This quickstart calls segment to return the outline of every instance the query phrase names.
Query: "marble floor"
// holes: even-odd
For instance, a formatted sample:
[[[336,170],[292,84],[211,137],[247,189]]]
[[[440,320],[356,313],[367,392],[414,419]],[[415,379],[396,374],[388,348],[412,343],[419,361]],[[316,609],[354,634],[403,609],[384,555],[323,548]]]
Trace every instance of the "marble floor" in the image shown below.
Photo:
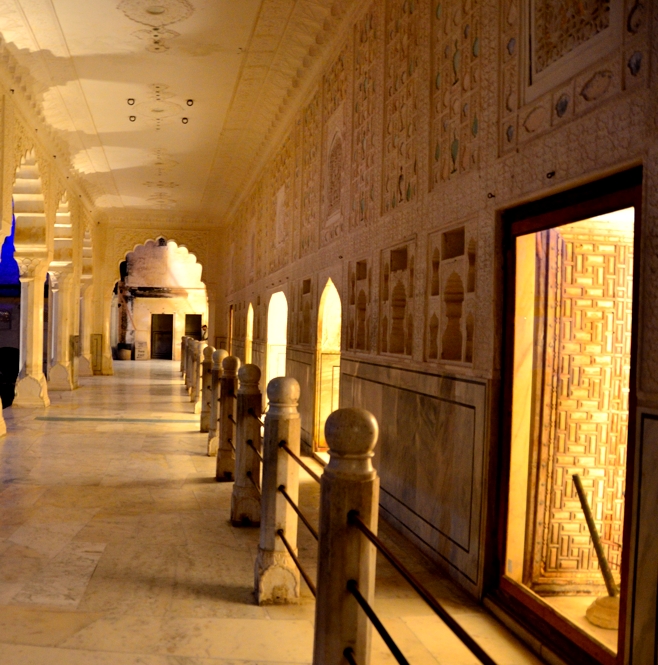
[[[81,388],[73,393],[52,393],[49,409],[5,409],[8,435],[0,441],[0,664],[5,665],[178,665],[311,663],[314,602],[307,589],[299,606],[257,607],[252,596],[253,570],[258,534],[256,529],[232,527],[228,521],[231,485],[214,482],[214,461],[205,455],[207,435],[201,433],[183,389],[177,363],[168,361],[116,362],[116,376],[83,379]],[[412,665],[470,665],[476,661],[384,560],[378,562],[376,609]],[[384,523],[379,533],[500,665],[536,664],[540,662],[497,622]],[[307,475],[302,479],[301,500],[312,519],[317,520],[317,486]],[[317,545],[304,531],[300,535],[300,557],[312,572]],[[375,638],[373,663],[394,663],[382,642]]]

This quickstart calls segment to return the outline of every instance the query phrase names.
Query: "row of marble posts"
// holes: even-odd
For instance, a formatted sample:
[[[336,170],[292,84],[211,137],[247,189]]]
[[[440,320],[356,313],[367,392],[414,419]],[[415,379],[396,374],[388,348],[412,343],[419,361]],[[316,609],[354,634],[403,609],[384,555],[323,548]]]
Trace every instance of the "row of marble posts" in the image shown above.
[[[201,413],[208,412],[208,455],[217,454],[216,480],[234,482],[231,504],[231,520],[234,525],[260,525],[259,547],[255,567],[255,594],[260,605],[297,603],[300,597],[300,573],[284,541],[297,556],[298,517],[281,490],[297,505],[299,494],[299,466],[282,445],[299,457],[301,445],[301,423],[298,408],[300,389],[297,380],[287,377],[274,378],[267,386],[268,408],[264,422],[264,436],[261,443],[261,413],[262,397],[258,387],[261,373],[256,365],[241,366],[238,358],[188,338],[183,338],[181,366],[193,402],[203,389]],[[347,590],[348,582],[355,583],[362,596],[372,605],[374,598],[376,561],[376,549],[349,521],[349,513],[356,513],[373,532],[377,532],[379,496],[379,478],[371,463],[379,430],[374,416],[363,409],[347,408],[331,413],[324,428],[330,460],[321,477],[320,512],[313,664],[320,665],[346,662],[344,653],[349,650],[356,662],[366,665],[370,662],[371,624],[353,596]]]

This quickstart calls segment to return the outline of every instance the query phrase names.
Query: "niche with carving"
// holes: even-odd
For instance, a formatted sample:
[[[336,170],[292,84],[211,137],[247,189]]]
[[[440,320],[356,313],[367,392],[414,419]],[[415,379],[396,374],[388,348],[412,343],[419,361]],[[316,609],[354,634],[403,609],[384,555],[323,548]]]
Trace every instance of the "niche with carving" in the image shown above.
[[[370,351],[370,318],[371,286],[370,263],[369,258],[349,263],[348,274],[349,293],[348,298],[348,334],[347,347],[352,350],[363,351]]]
[[[380,352],[401,355],[411,356],[413,349],[413,309],[414,287],[414,242],[409,243],[382,251],[382,276],[380,306]]]
[[[453,228],[433,233],[428,237],[427,280],[427,313],[425,335],[425,360],[459,362],[472,364],[474,356],[475,306],[477,257],[477,225],[475,221],[470,221]]]
[[[312,286],[312,281],[310,277],[301,281],[299,285],[298,305],[296,314],[297,324],[297,343],[306,345],[312,343],[312,311],[313,307]]]

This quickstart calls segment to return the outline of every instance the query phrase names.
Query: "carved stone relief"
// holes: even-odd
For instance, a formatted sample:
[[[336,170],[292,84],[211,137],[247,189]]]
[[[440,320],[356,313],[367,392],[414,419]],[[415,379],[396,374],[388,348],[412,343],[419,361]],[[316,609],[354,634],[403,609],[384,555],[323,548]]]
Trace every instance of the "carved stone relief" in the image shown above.
[[[271,226],[273,230],[273,236],[270,240],[272,251],[269,257],[270,272],[274,272],[290,261],[289,248],[292,230],[292,223],[294,188],[294,152],[295,148],[292,135],[288,135],[272,162],[269,178],[271,209]]]
[[[348,302],[347,306],[348,318],[347,333],[348,331],[347,348],[356,351],[370,352],[372,284],[371,267],[371,259],[365,258],[355,262],[350,262],[348,270]]]
[[[477,245],[477,227],[475,222],[468,222],[460,226],[446,231],[433,232],[428,239],[428,259],[427,310],[425,340],[425,360],[430,361],[450,361],[468,363],[473,363],[475,320],[475,308]]]
[[[415,269],[415,241],[410,241],[390,249],[384,250],[381,254],[379,334],[379,351],[384,354],[388,353],[408,356],[412,356],[414,333],[414,319],[413,312]]]
[[[432,89],[432,127],[431,162],[432,186],[456,173],[466,172],[478,164],[481,113],[480,102],[480,8],[480,0],[437,2],[432,17],[432,74],[434,78]]]
[[[302,113],[303,122],[302,145],[302,225],[300,237],[300,254],[305,255],[317,247],[317,236],[319,229],[320,201],[320,174],[321,168],[320,151],[321,129],[321,93],[318,90]]]
[[[314,300],[313,295],[314,288],[313,279],[309,277],[301,281],[298,285],[296,315],[296,343],[304,345],[309,345],[313,343],[312,322],[314,317],[312,312]]]
[[[418,0],[389,0],[386,4],[386,55],[384,100],[383,195],[382,210],[386,212],[415,199],[417,194],[418,154],[417,137],[417,95],[419,60],[419,24],[421,16]]]
[[[376,170],[377,113],[378,101],[380,97],[380,75],[378,61],[380,57],[381,39],[380,15],[373,4],[354,27],[354,69],[353,148],[351,173],[352,185],[351,226],[355,227],[373,222],[377,215]]]

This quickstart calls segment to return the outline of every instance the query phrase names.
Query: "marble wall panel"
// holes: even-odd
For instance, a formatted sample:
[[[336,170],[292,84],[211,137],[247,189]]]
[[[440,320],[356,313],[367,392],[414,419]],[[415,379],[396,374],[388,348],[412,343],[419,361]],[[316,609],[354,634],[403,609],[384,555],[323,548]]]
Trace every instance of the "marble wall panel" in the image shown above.
[[[287,351],[286,368],[286,375],[295,378],[299,382],[301,391],[299,405],[301,421],[302,440],[311,446],[313,438],[313,423],[314,417],[313,413],[315,392],[314,385],[315,374],[314,367],[314,353],[305,350],[293,349],[289,347]]]
[[[382,506],[393,522],[407,530],[418,545],[438,562],[449,566],[452,573],[476,593],[482,582],[480,573],[482,553],[481,533],[484,472],[486,383],[463,380],[443,375],[392,368],[343,358],[341,374],[341,406],[356,406],[368,409],[374,414],[380,424],[380,437],[374,460],[382,481]]]

